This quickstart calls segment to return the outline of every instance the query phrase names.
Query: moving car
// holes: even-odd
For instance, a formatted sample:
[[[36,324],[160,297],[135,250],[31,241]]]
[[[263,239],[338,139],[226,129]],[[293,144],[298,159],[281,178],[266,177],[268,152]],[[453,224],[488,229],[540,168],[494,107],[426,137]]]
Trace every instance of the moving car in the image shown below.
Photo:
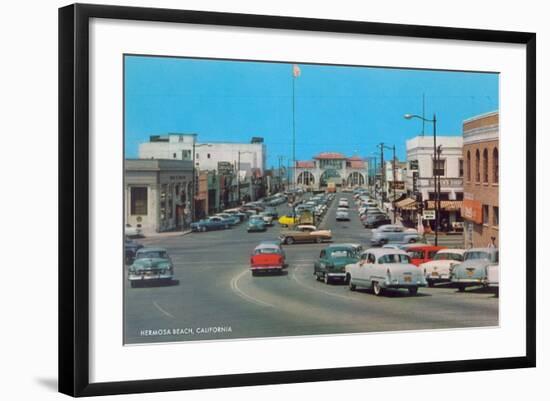
[[[264,221],[264,223],[268,226],[272,226],[273,224],[273,216],[270,215],[265,212],[260,212],[259,215]]]
[[[464,261],[460,264],[454,266],[451,272],[451,281],[455,287],[457,287],[460,292],[464,292],[466,287],[471,286],[484,285],[485,287],[488,283],[488,267],[499,264],[499,252],[497,248],[474,248],[467,250],[464,254]]]
[[[285,255],[280,245],[275,242],[266,242],[261,243],[255,247],[250,259],[250,269],[253,276],[260,272],[275,272],[282,274],[283,270],[286,266],[286,260]]]
[[[279,216],[278,222],[280,225],[285,226],[289,226],[293,225],[297,222],[297,218],[296,216],[288,215],[284,215],[280,217]]]
[[[425,276],[428,286],[432,287],[436,282],[446,282],[450,281],[450,274],[453,267],[459,264],[463,261],[465,250],[463,249],[441,249],[434,255],[433,260],[419,265]]]
[[[447,248],[442,246],[437,246],[426,244],[415,244],[407,246],[405,250],[409,255],[413,264],[417,266],[423,263],[431,261],[439,250]]]
[[[213,230],[217,230],[226,229],[230,227],[230,223],[228,221],[224,221],[224,219],[218,218],[217,219],[211,218],[203,219],[193,223],[191,223],[191,230],[195,232],[204,232]]]
[[[267,226],[263,218],[264,217],[257,215],[259,216],[251,216],[248,222],[247,228],[247,232],[262,232],[267,230]]]
[[[174,270],[172,262],[165,248],[144,247],[138,250],[136,253],[134,261],[128,269],[128,279],[132,287],[136,287],[138,283],[151,282],[171,282],[174,277]]]
[[[319,260],[314,263],[314,274],[318,281],[324,281],[327,285],[334,280],[345,280],[346,276],[345,266],[349,264],[357,262],[359,258],[356,247],[350,244],[338,244],[334,245],[331,245],[321,250]]]
[[[280,237],[282,243],[289,245],[296,243],[313,242],[320,243],[332,239],[332,234],[330,230],[318,230],[316,226],[310,225],[297,225],[293,230],[281,232]]]
[[[133,237],[141,237],[142,235],[142,231],[141,227],[135,227],[128,223],[125,226],[125,236],[132,238]]]
[[[389,224],[391,225],[383,225],[373,230],[372,231],[371,243],[374,245],[382,245],[390,243],[414,243],[422,241],[422,237],[415,229],[407,229],[402,226]]]
[[[348,209],[344,208],[338,208],[336,212],[336,220],[339,221],[345,220],[348,221],[350,220]]]
[[[365,215],[365,218],[361,220],[365,228],[376,228],[381,226],[391,224],[391,219],[386,215],[382,213],[378,213],[374,214],[371,214]]]
[[[219,213],[214,216],[211,218],[217,217],[221,218],[223,220],[230,222],[231,225],[236,225],[240,223],[241,221],[241,219],[237,216],[227,213]]]
[[[128,266],[129,265],[134,262],[135,256],[135,255],[139,249],[143,248],[143,245],[127,237],[125,239],[125,262]]]
[[[338,207],[341,207],[348,208],[349,206],[348,200],[344,198],[340,198],[338,203]]]
[[[421,270],[411,263],[410,257],[405,251],[385,248],[372,248],[362,253],[358,262],[346,266],[346,278],[350,290],[353,291],[358,287],[362,287],[370,289],[378,296],[382,294],[384,290],[390,288],[395,289],[402,288],[406,288],[411,295],[416,295],[419,287],[426,287],[426,282]]]

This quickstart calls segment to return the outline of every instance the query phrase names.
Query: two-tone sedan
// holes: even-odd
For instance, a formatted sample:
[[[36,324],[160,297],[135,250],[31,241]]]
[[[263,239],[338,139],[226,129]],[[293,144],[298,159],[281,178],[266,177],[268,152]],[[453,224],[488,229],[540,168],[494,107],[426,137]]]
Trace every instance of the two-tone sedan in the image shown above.
[[[321,243],[324,241],[330,241],[332,238],[332,234],[331,230],[321,229],[317,229],[317,227],[313,225],[307,225],[305,224],[296,226],[293,230],[281,232],[280,237],[281,242],[285,244],[290,245],[296,243],[301,243],[312,242]]]
[[[411,263],[410,256],[404,251],[395,249],[381,248],[371,248],[362,253],[358,262],[346,266],[346,277],[351,291],[355,291],[357,287],[363,287],[372,290],[375,295],[382,295],[385,289],[395,289],[404,288],[408,290],[411,295],[417,295],[418,288],[427,286],[425,278],[420,269]]]
[[[457,287],[460,292],[464,292],[467,286],[478,286],[480,285],[487,286],[488,282],[488,270],[490,267],[499,263],[499,250],[496,248],[473,248],[466,251],[464,255],[464,262],[458,265],[453,267],[451,274],[451,281],[455,287]]]
[[[435,283],[444,282],[449,282],[451,279],[451,271],[453,267],[459,264],[463,261],[465,250],[463,249],[441,249],[434,255],[433,260],[419,265],[419,267],[424,273],[428,286],[432,287]]]
[[[346,278],[345,266],[357,262],[359,257],[357,251],[357,247],[352,244],[338,244],[334,245],[331,245],[321,250],[319,260],[314,263],[314,274],[318,281],[323,281],[327,284],[329,284],[334,280],[339,280],[344,281]]]
[[[174,267],[166,249],[162,248],[145,247],[138,250],[135,255],[135,258],[132,264],[128,269],[128,279],[132,287],[136,287],[138,284],[142,284],[146,282],[162,282],[167,283],[172,281],[174,276]]]

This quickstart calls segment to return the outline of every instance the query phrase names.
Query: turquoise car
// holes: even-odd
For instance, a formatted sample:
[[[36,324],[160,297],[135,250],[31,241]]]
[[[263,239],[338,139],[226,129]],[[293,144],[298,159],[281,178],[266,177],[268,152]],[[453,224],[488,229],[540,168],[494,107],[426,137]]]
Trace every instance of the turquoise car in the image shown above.
[[[314,274],[318,281],[323,281],[327,284],[329,284],[334,280],[338,280],[345,281],[346,277],[345,265],[356,263],[359,259],[358,245],[352,244],[344,244],[340,245],[334,244],[323,249],[320,254],[319,259],[314,265]]]
[[[141,248],[136,252],[134,261],[128,270],[128,279],[132,287],[135,287],[139,284],[157,282],[170,283],[174,277],[174,267],[166,249],[162,248],[151,248]]]
[[[464,254],[464,262],[455,266],[451,269],[451,284],[461,292],[465,291],[466,287],[471,286],[488,285],[488,271],[489,267],[499,264],[499,250],[496,248],[474,248],[467,250]]]
[[[267,226],[264,220],[261,216],[253,216],[248,220],[247,230],[249,233],[252,232],[262,232],[267,230]]]

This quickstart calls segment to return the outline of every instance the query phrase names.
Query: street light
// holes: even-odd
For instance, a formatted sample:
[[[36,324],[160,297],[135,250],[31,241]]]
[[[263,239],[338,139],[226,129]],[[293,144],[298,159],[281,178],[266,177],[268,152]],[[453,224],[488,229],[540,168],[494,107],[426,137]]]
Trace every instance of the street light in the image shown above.
[[[381,150],[381,166],[384,170],[384,181],[388,181],[385,178],[385,166],[382,165],[383,161],[383,150],[385,149],[392,150],[393,154],[392,165],[392,181],[393,199],[392,204],[393,218],[393,222],[395,225],[396,219],[395,207],[396,195],[395,189],[396,175],[396,165],[395,144],[390,147],[383,144],[385,143],[381,143],[377,146],[379,146]],[[382,193],[385,194],[385,191]]]
[[[438,162],[437,156],[436,131],[436,121],[437,123],[435,112],[431,120],[415,114],[405,114],[403,118],[408,119],[417,118],[425,122],[433,122],[433,142],[434,154],[433,158],[434,162],[433,174],[434,180],[434,195],[436,199],[434,199],[435,211],[436,215],[435,234],[435,245],[438,246],[438,236],[440,213],[440,204],[439,202],[440,198],[440,194],[437,189],[441,187],[437,185],[440,180],[436,174],[435,163]]]

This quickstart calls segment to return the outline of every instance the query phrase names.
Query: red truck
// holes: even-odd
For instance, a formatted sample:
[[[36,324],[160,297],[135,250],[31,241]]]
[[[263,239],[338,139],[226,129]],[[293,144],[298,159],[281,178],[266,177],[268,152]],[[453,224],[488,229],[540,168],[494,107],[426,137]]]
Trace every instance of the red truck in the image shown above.
[[[442,246],[437,246],[422,244],[414,244],[406,247],[405,250],[411,258],[411,262],[418,267],[420,264],[432,261],[436,253],[440,250],[447,248]]]
[[[273,272],[281,274],[286,267],[286,256],[279,243],[275,241],[265,241],[256,246],[250,258],[250,269],[253,276],[257,275],[260,272],[264,272],[269,273]]]

